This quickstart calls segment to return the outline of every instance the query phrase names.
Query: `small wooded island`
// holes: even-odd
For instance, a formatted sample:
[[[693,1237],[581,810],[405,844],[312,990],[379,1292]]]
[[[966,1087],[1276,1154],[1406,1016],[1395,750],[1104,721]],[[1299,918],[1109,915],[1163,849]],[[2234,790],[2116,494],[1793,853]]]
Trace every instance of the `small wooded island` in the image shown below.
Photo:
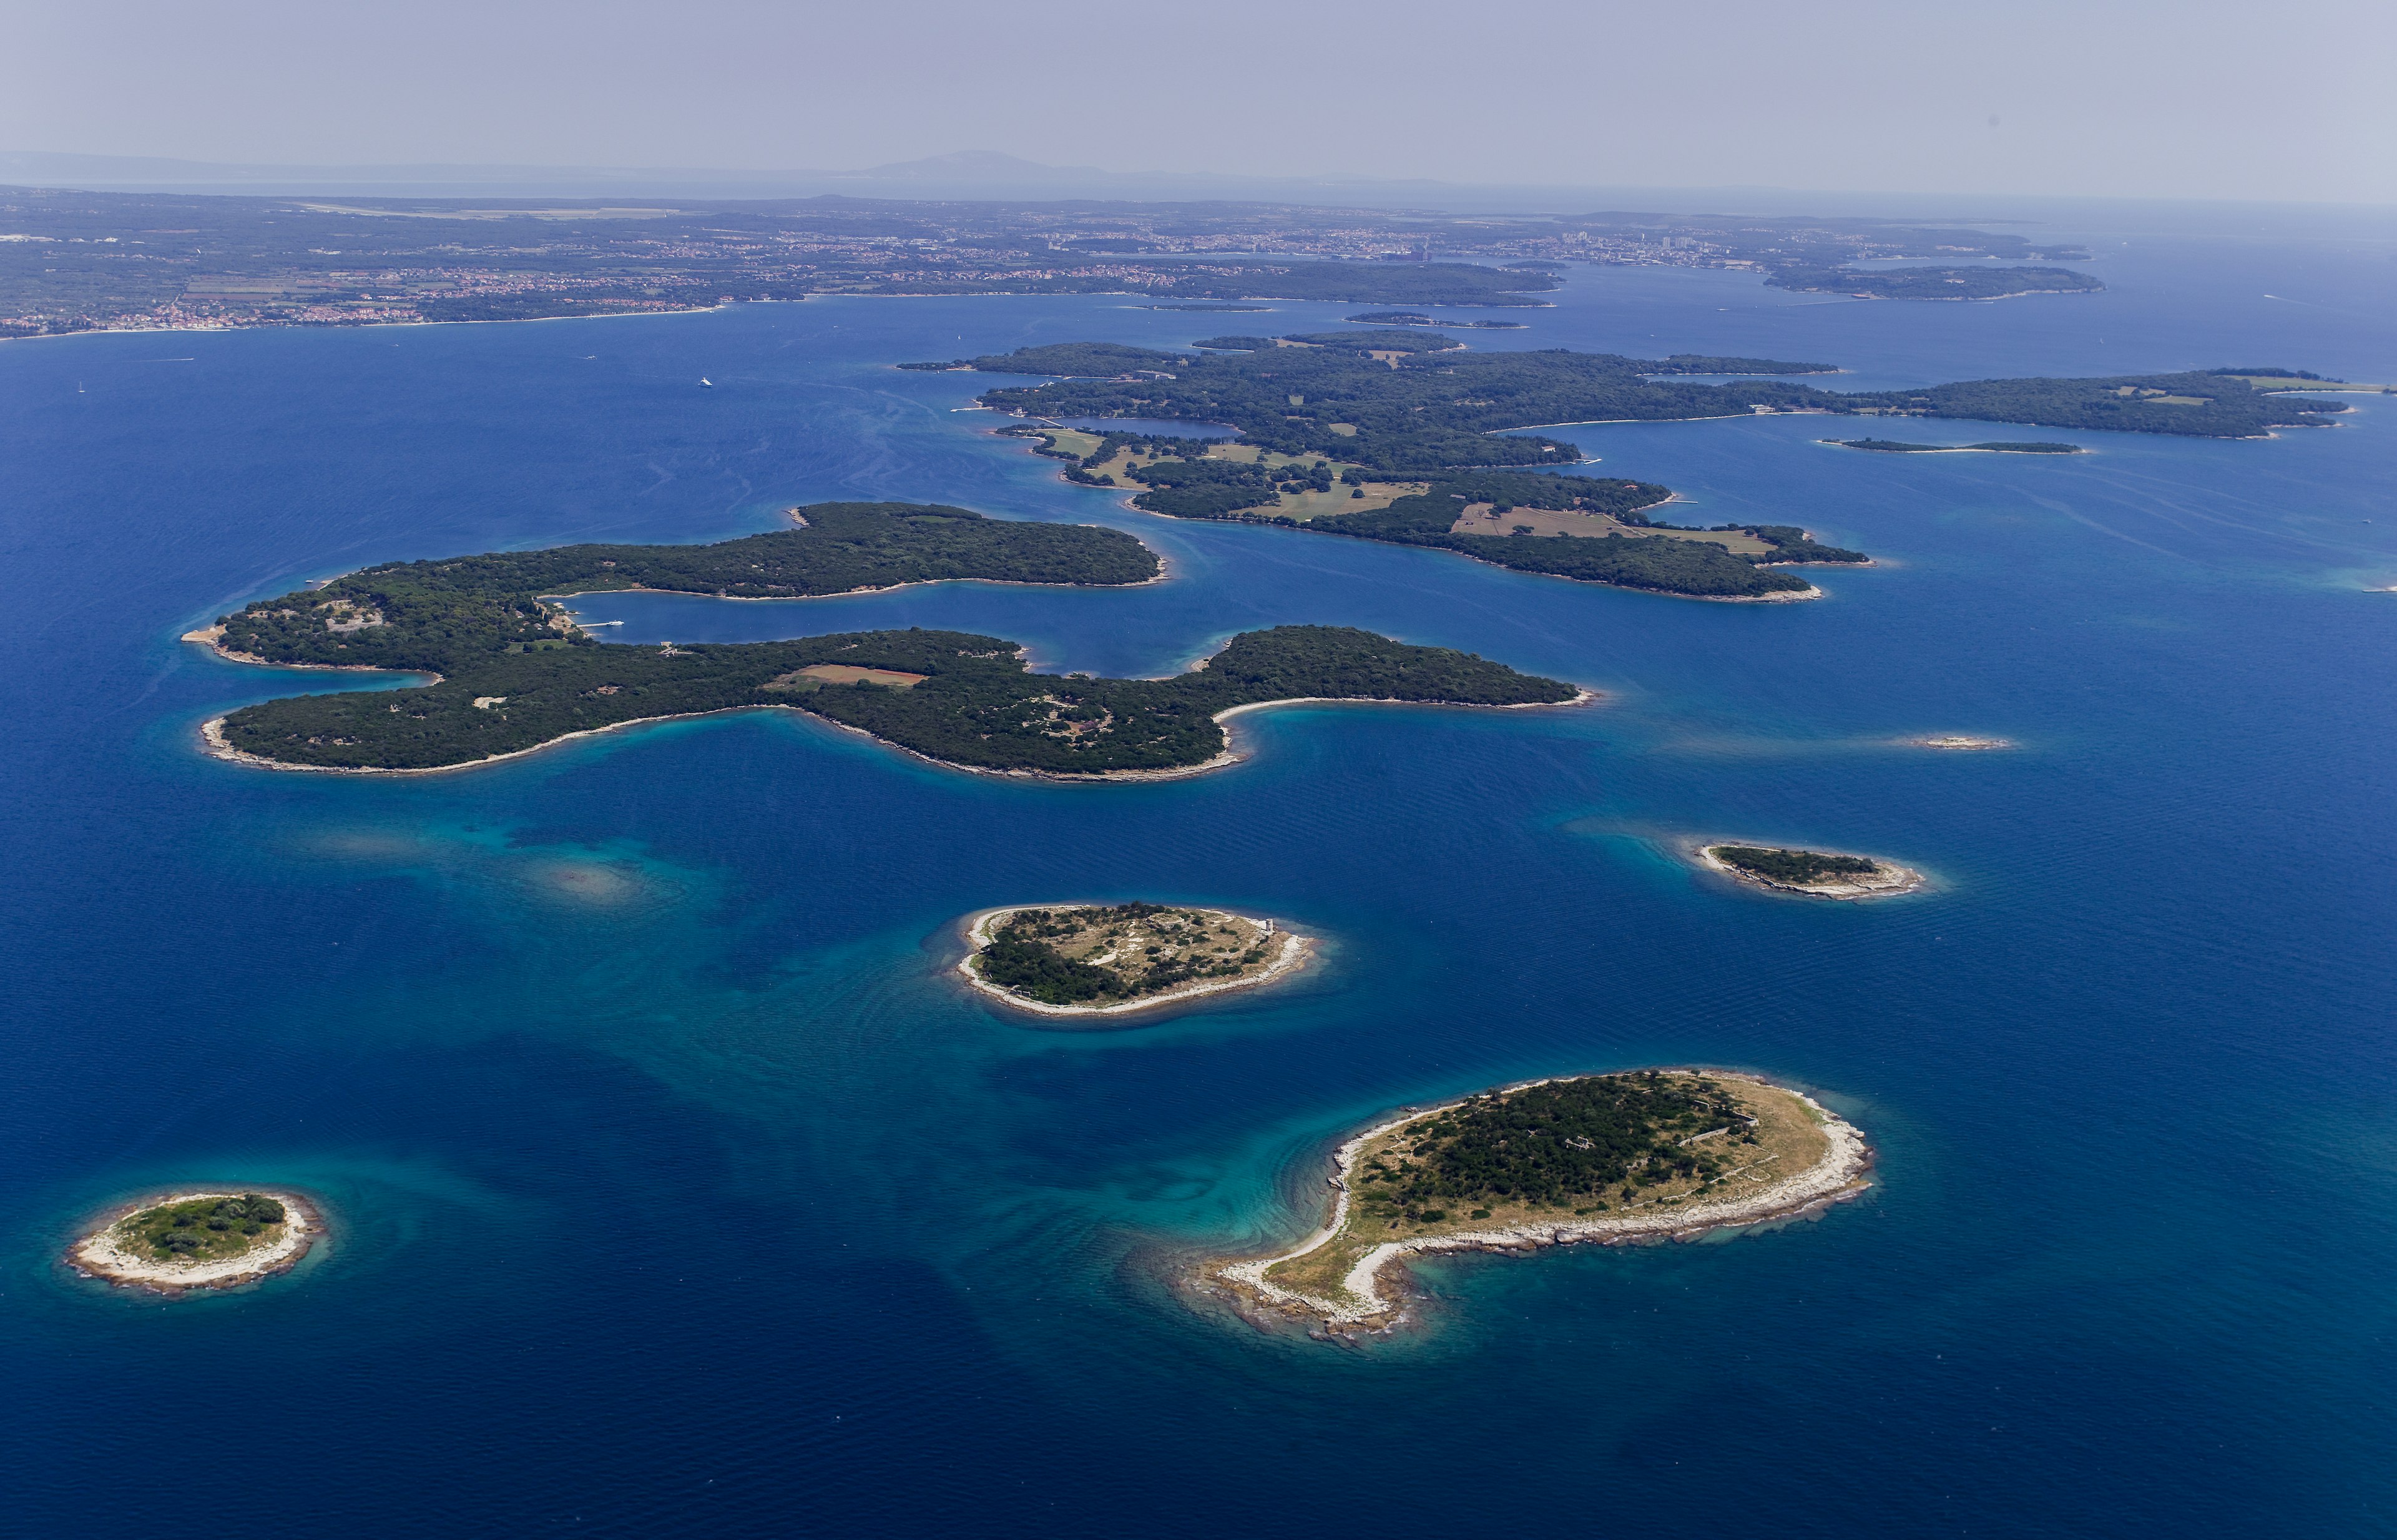
[[[1102,528],[985,520],[967,510],[896,504],[830,504],[800,510],[805,529],[704,546],[585,546],[385,565],[248,608],[186,637],[244,663],[411,671],[436,676],[429,686],[287,697],[239,709],[205,724],[203,738],[217,756],[266,768],[385,772],[438,770],[479,764],[627,724],[729,710],[782,707],[809,712],[954,768],[1075,778],[1183,774],[1232,762],[1221,717],[1275,702],[1330,699],[1501,706],[1567,703],[1589,698],[1575,687],[1447,649],[1411,646],[1352,628],[1292,625],[1243,634],[1189,673],[1164,680],[1031,674],[1017,643],[983,635],[915,629],[841,634],[779,642],[650,647],[597,644],[555,600],[559,594],[632,587],[772,599],[963,576],[1018,582],[1137,583],[1158,575],[1157,558],[1130,535]]]
[[[1789,849],[1725,843],[1704,845],[1697,851],[1702,865],[1738,881],[1774,891],[1837,899],[1855,899],[1895,895],[1916,891],[1923,885],[1922,874],[1902,866],[1863,857]]]
[[[1426,327],[1438,326],[1453,328],[1474,329],[1525,329],[1525,323],[1495,320],[1437,319],[1422,313],[1399,311],[1380,311],[1349,315],[1344,318],[1348,323],[1380,327],[1396,326]]]
[[[1887,453],[1948,453],[1979,452],[2029,454],[2077,454],[2088,452],[2082,447],[2068,443],[2049,441],[1991,441],[1962,445],[1940,445],[1873,438],[1848,440],[1826,439],[1819,442],[1862,450]]]
[[[972,917],[966,931],[970,949],[957,970],[974,988],[1011,1006],[1045,1014],[1107,1016],[1123,1014],[1267,983],[1295,971],[1307,955],[1308,941],[1266,920],[1213,909],[1171,906],[1137,901],[1118,905],[1060,904],[997,909]]]
[[[67,1261],[81,1272],[114,1282],[169,1292],[235,1286],[289,1269],[308,1252],[322,1225],[306,1203],[293,1195],[194,1191],[166,1194],[120,1212],[72,1247]]]
[[[1337,1151],[1331,1220],[1299,1246],[1273,1256],[1212,1265],[1205,1273],[1245,1306],[1341,1326],[1389,1326],[1400,1317],[1404,1302],[1381,1285],[1384,1267],[1411,1254],[1462,1251],[1520,1252],[1572,1242],[1619,1244],[1695,1237],[1708,1230],[1814,1211],[1863,1192],[1871,1154],[1859,1132],[1803,1094],[1746,1077],[1693,1070],[1654,1070],[1554,1079],[1494,1091],[1386,1121],[1350,1139]]]

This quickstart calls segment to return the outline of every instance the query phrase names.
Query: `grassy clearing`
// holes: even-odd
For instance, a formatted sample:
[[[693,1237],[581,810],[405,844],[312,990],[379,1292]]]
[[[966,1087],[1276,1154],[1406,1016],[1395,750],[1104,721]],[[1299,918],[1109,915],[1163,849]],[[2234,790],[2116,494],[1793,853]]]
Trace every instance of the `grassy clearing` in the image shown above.
[[[1517,534],[1519,527],[1527,527],[1530,536],[1596,538],[1617,535],[1632,538],[1660,537],[1717,543],[1738,555],[1762,555],[1775,549],[1771,543],[1739,531],[1670,529],[1627,525],[1607,515],[1533,509],[1517,507],[1499,514],[1490,502],[1467,504],[1452,527],[1452,534],[1502,535]]]
[[[909,688],[923,681],[929,676],[892,670],[850,665],[816,664],[796,671],[799,676],[817,679],[829,684],[850,684],[865,682],[894,688]]]
[[[1399,498],[1422,494],[1429,483],[1413,481],[1367,481],[1356,486],[1339,482],[1328,492],[1281,493],[1274,504],[1258,506],[1253,512],[1264,516],[1284,516],[1304,522],[1318,518],[1382,511]],[[1324,457],[1291,455],[1264,450],[1252,445],[1213,445],[1206,457],[1241,463],[1262,463],[1268,468],[1310,467]],[[1130,474],[1134,469],[1175,458],[1124,450],[1091,469],[1093,475],[1107,477],[1125,491],[1139,492],[1144,486]],[[1337,462],[1331,462],[1335,475],[1353,468]],[[1063,449],[1063,439],[1051,440]]]
[[[287,1215],[281,1201],[250,1193],[237,1197],[206,1197],[164,1204],[129,1214],[115,1226],[127,1252],[160,1260],[187,1259],[194,1262],[218,1262],[238,1258],[258,1247],[275,1244],[286,1234]]]

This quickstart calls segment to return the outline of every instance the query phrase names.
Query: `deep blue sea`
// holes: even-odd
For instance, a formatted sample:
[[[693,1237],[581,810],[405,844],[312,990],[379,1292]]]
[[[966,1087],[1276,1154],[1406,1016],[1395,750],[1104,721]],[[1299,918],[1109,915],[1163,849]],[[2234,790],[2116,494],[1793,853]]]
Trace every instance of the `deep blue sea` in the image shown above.
[[[888,367],[1054,340],[1185,343],[1225,322],[1105,298],[836,299],[680,316],[432,328],[87,337],[0,346],[0,1531],[30,1534],[1165,1535],[1529,1533],[2313,1536],[2397,1530],[2397,397],[2362,396],[2339,427],[2237,444],[2076,434],[2085,457],[1873,456],[1816,444],[1839,424],[1810,417],[1565,429],[1609,473],[1667,482],[1715,520],[1798,522],[1881,562],[1819,575],[1824,602],[1751,608],[1678,601],[1288,530],[1165,522],[1069,486],[968,406],[980,379]],[[468,774],[395,781],[256,773],[195,753],[201,720],[314,681],[217,662],[175,637],[232,607],[370,562],[587,540],[706,542],[776,527],[780,507],[824,498],[912,498],[1132,529],[1171,560],[1172,583],[1114,594],[953,584],[789,606],[625,595],[583,605],[624,641],[739,639],[922,623],[1019,638],[1044,667],[1162,675],[1255,625],[1325,621],[1463,649],[1607,691],[1588,711],[1290,708],[1246,718],[1253,759],[1201,780],[1131,786],[1012,783],[944,771],[783,712],[641,728]],[[1707,1244],[1433,1263],[1416,1328],[1355,1351],[1254,1331],[1175,1289],[1191,1259],[1311,1229],[1329,1145],[1381,1110],[1529,1076],[1685,1062],[1758,1069],[1815,1090],[1879,1145],[1876,1190],[1818,1221]],[[1475,346],[1753,354],[1838,362],[1856,387],[1998,375],[2274,365],[2397,382],[2397,242],[2385,231],[2115,226],[2088,214],[2106,294],[1933,306],[1774,293],[1744,274],[1584,269],[1525,331],[1469,333]],[[1125,895],[1246,906],[1326,939],[1321,963],[1288,987],[1125,1031],[1059,1032],[998,1014],[952,985],[955,917],[1008,901]],[[57,1259],[95,1211],[159,1184],[293,1184],[328,1204],[334,1238],[295,1273],[237,1294],[168,1303],[77,1279]],[[1697,834],[1831,844],[1922,866],[1936,891],[1871,906],[1773,900],[1694,876],[1672,850]],[[1941,756],[1892,743],[1925,732],[2003,734],[2015,753]],[[1319,330],[1355,307],[1288,304],[1242,327]],[[1940,422],[1907,434],[1968,443],[1987,426]]]

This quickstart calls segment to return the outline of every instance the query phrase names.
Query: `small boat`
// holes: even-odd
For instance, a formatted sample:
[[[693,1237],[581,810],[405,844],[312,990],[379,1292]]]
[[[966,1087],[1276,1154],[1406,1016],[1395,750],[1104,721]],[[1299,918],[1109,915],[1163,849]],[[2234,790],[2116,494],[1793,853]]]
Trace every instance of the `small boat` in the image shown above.
[[[699,382],[701,386],[712,388],[712,381],[703,376]]]

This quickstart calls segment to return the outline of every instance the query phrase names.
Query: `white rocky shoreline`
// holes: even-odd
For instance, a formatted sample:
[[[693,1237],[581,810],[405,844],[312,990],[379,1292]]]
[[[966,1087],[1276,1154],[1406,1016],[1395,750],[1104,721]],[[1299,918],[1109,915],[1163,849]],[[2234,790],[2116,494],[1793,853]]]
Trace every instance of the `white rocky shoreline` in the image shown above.
[[[125,1287],[138,1287],[174,1296],[195,1290],[230,1289],[290,1270],[308,1253],[326,1232],[320,1211],[304,1197],[281,1189],[248,1189],[284,1205],[284,1234],[269,1244],[221,1261],[188,1262],[136,1254],[120,1244],[117,1225],[133,1214],[167,1204],[242,1198],[246,1192],[197,1188],[174,1190],[114,1206],[94,1227],[71,1246],[64,1260],[77,1274]]]
[[[1717,839],[1699,844],[1693,848],[1692,858],[1701,866],[1738,883],[1769,891],[1849,902],[1914,893],[1929,885],[1922,872],[1875,857],[1879,870],[1873,873],[1843,875],[1838,879],[1814,883],[1801,883],[1777,879],[1732,865],[1713,853],[1720,847],[1748,842]]]
[[[984,979],[971,964],[991,941],[998,926],[1012,915],[1034,909],[1071,909],[1085,906],[1075,902],[1019,904],[976,912],[966,918],[964,929],[968,950],[955,969],[971,988],[1011,1008],[1043,1015],[1073,1017],[1117,1017],[1275,982],[1299,970],[1313,953],[1314,939],[1277,928],[1273,919],[1238,915],[1232,911],[1193,904],[1199,913],[1252,920],[1280,938],[1279,949],[1265,970],[1252,976],[1200,982],[1145,998],[1105,1006],[1060,1005],[1028,999]]]
[[[1632,1245],[1694,1240],[1712,1231],[1814,1214],[1868,1191],[1872,1151],[1860,1131],[1808,1095],[1748,1076],[1694,1070],[1719,1080],[1739,1081],[1795,1096],[1817,1116],[1828,1142],[1824,1155],[1811,1167],[1759,1192],[1733,1199],[1682,1204],[1664,1213],[1562,1220],[1415,1238],[1381,1243],[1364,1254],[1342,1279],[1346,1301],[1282,1287],[1265,1279],[1267,1269],[1332,1244],[1346,1225],[1355,1166],[1366,1144],[1400,1126],[1436,1116],[1460,1103],[1443,1103],[1383,1121],[1348,1139],[1337,1151],[1333,1212],[1326,1225],[1295,1247],[1270,1256],[1212,1265],[1205,1277],[1229,1286],[1229,1292],[1287,1315],[1319,1320],[1325,1329],[1357,1325],[1382,1330],[1402,1319],[1403,1301],[1384,1292],[1379,1277],[1389,1265],[1412,1255],[1468,1252],[1525,1255],[1546,1247],[1575,1244]],[[1520,1090],[1549,1082],[1542,1079],[1502,1089]]]

